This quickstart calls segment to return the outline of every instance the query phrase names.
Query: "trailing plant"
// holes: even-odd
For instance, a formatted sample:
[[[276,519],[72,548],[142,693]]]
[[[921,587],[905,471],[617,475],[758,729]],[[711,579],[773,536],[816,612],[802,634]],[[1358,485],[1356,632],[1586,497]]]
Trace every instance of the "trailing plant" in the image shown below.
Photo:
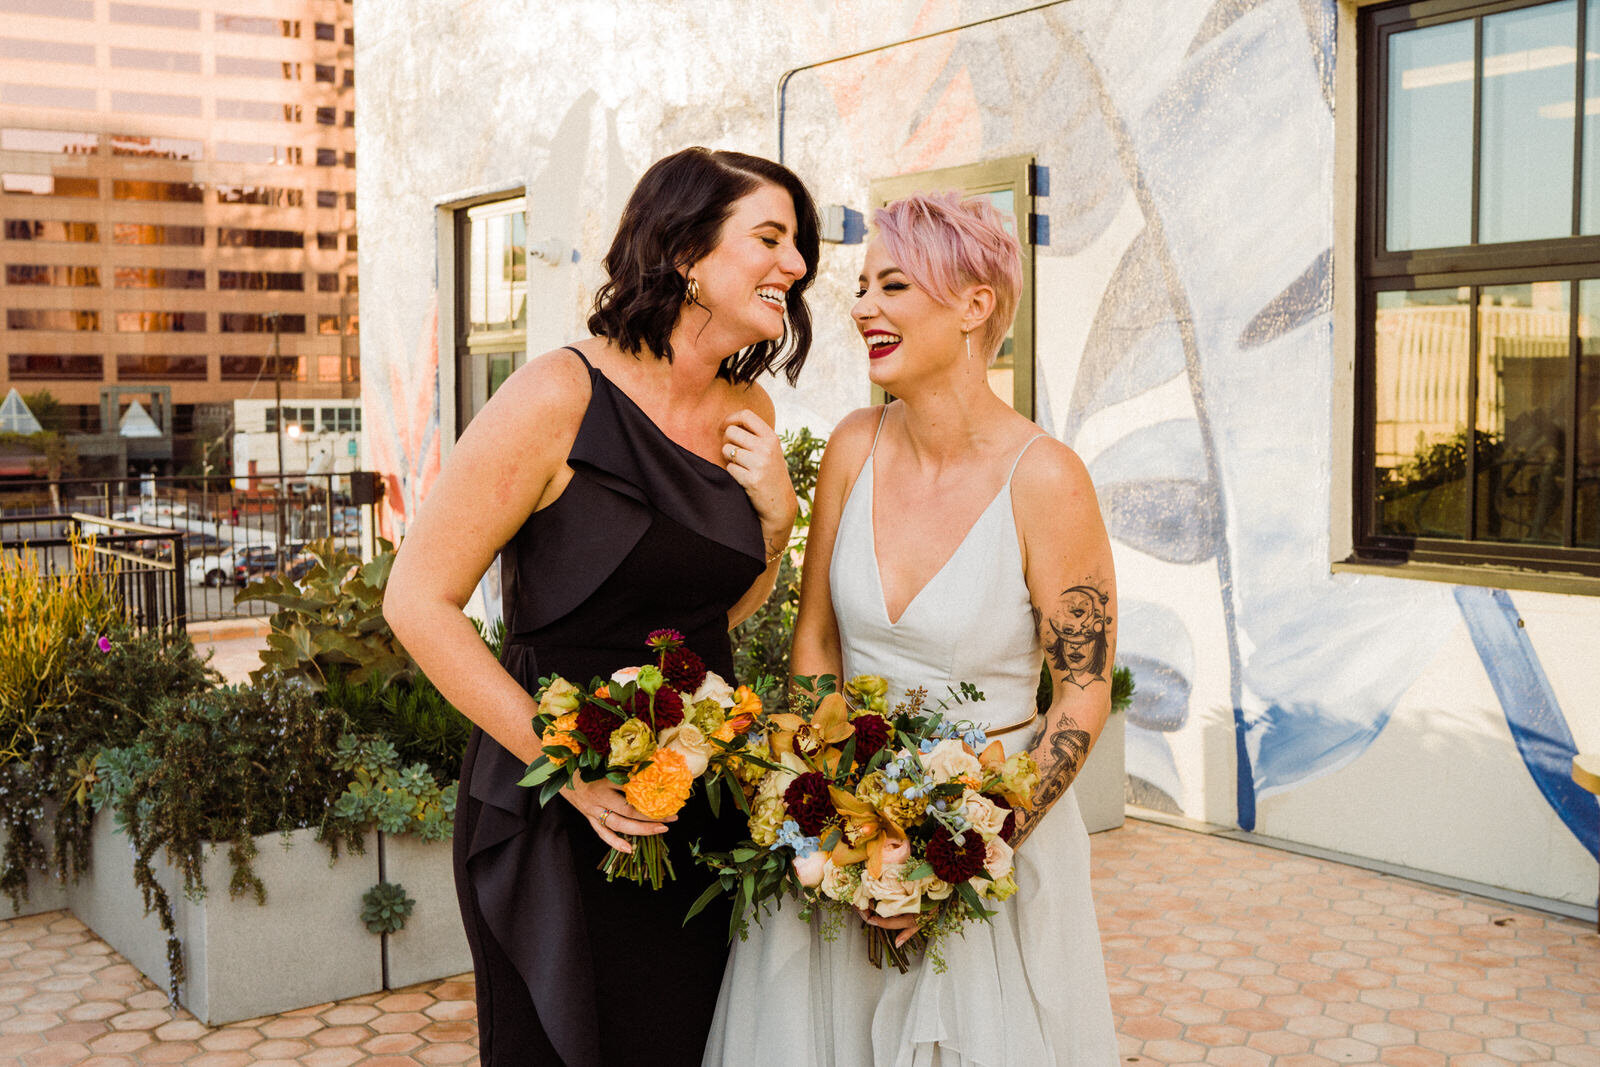
[[[427,764],[418,762],[403,767],[395,746],[383,737],[348,735],[341,736],[334,752],[334,767],[350,775],[349,784],[333,806],[333,816],[355,832],[371,824],[386,834],[414,833],[425,841],[445,840],[451,836],[458,786],[453,780],[443,787]]]
[[[362,896],[361,919],[371,933],[380,935],[397,932],[403,929],[415,905],[415,900],[407,895],[402,885],[396,883],[378,882]]]
[[[761,677],[788,678],[790,649],[799,605],[800,568],[796,564],[796,555],[803,555],[805,539],[810,523],[815,488],[826,439],[815,436],[805,427],[796,432],[783,434],[782,438],[789,474],[798,498],[799,510],[789,549],[780,559],[774,591],[753,615],[733,631],[735,674],[738,679],[752,682]],[[787,705],[787,687],[775,687],[771,699],[781,712]]]
[[[0,889],[18,906],[26,899],[29,870],[48,871],[59,881],[75,880],[87,870],[92,827],[91,792],[99,773],[98,754],[105,748],[134,744],[154,704],[202,692],[220,681],[185,635],[140,634],[119,623],[102,635],[78,635],[61,642],[66,670],[57,691],[42,701],[34,717],[32,744],[20,760],[0,769],[0,821],[7,839],[0,865]],[[54,803],[53,848],[47,849],[35,834],[44,826],[49,804]]]
[[[153,859],[160,851],[182,876],[182,891],[192,900],[204,896],[203,864],[207,845],[226,846],[231,869],[230,896],[254,895],[259,903],[265,900],[265,887],[250,865],[256,851],[253,836],[311,828],[336,859],[341,843],[359,852],[362,840],[332,813],[349,777],[335,763],[336,744],[346,727],[345,716],[303,685],[274,680],[253,688],[225,687],[156,703],[135,743],[104,751],[90,797],[96,810],[108,809],[134,849],[134,879],[141,889],[146,909],[155,911],[166,935],[173,1000],[186,974],[168,894],[156,880]]]

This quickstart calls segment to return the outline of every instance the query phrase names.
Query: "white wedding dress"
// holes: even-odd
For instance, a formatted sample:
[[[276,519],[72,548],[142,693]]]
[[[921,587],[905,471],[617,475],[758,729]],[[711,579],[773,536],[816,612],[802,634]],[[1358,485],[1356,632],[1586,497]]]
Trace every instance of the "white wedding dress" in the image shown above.
[[[1119,1059],[1089,878],[1090,846],[1073,790],[1069,787],[1014,855],[1018,893],[1000,906],[991,923],[973,921],[942,943],[946,972],[919,958],[907,974],[872,967],[854,917],[828,941],[816,921],[799,922],[792,899],[751,927],[748,940],[734,943],[703,1063],[733,1067],[761,1064],[801,1067],[1030,1067],[1053,1064],[1110,1066]],[[1011,503],[1010,477],[948,561],[891,624],[883,599],[873,539],[873,464],[870,454],[841,515],[830,571],[833,604],[841,636],[844,678],[873,673],[891,681],[890,704],[918,685],[937,701],[952,683],[973,682],[986,700],[960,708],[963,717],[998,728],[1030,719],[1042,654],[1032,619]],[[1028,747],[1042,718],[1000,736],[1008,753]]]

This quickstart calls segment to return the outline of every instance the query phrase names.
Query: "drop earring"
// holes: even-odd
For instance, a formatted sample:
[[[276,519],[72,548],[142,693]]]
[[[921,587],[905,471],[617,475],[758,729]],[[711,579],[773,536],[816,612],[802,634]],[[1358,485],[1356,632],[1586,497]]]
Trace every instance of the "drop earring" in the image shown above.
[[[970,360],[972,357],[971,341],[970,336],[970,331],[963,331],[963,336],[965,341],[967,358]]]
[[[685,304],[694,304],[698,303],[700,295],[700,287],[697,279],[691,277],[687,279],[684,300]]]

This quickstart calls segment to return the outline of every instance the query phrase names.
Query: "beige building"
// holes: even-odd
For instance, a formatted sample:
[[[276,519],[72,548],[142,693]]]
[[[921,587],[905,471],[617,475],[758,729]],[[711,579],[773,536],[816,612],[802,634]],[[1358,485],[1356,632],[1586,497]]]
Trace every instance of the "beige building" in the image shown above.
[[[5,277],[0,296],[5,318],[0,392],[48,390],[63,404],[66,428],[104,432],[101,396],[112,385],[121,411],[148,385],[170,387],[175,470],[228,433],[233,399],[273,397],[275,373],[285,400],[355,397],[359,392],[355,209],[354,42],[350,0],[165,0],[160,5],[109,0],[0,0],[0,209]],[[283,360],[272,362],[275,315]]]

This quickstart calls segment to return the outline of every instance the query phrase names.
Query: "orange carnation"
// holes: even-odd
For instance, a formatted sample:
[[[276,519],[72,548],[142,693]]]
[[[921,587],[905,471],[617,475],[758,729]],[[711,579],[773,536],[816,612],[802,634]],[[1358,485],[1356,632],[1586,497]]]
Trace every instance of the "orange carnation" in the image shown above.
[[[658,749],[651,757],[651,763],[631,777],[624,789],[624,794],[629,803],[647,819],[662,820],[675,814],[683,807],[691,792],[694,780],[682,755],[669,749]]]
[[[581,751],[585,746],[581,740],[570,732],[576,727],[578,715],[575,711],[561,715],[541,733],[541,745],[545,747],[556,746],[564,747],[575,753]],[[564,764],[567,757],[551,752],[544,753],[550,761],[558,766]]]

